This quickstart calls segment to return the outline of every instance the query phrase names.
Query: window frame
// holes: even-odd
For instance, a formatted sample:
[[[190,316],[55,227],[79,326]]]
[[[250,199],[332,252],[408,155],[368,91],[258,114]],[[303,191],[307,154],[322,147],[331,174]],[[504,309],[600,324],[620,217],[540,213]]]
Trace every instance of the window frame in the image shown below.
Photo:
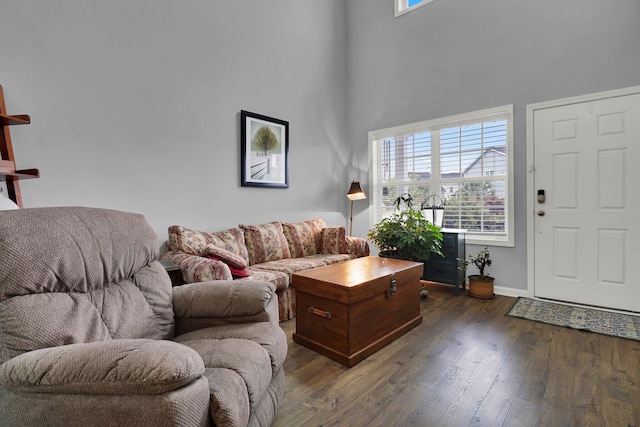
[[[405,14],[418,8],[434,1],[435,0],[424,0],[419,3],[414,5],[410,7],[408,5],[408,0],[394,0],[394,17],[398,17]]]
[[[371,226],[383,218],[378,218],[378,211],[376,204],[381,204],[382,190],[384,183],[375,181],[377,178],[375,172],[380,165],[374,165],[374,160],[379,158],[379,154],[373,152],[376,148],[375,141],[428,132],[437,133],[443,129],[499,120],[506,120],[506,140],[507,160],[505,186],[505,235],[491,235],[475,232],[467,232],[466,239],[469,244],[511,247],[515,247],[514,205],[514,157],[513,120],[513,104],[456,115],[370,131],[368,135],[370,197],[369,202],[369,219]],[[439,176],[439,154],[440,148],[438,138],[432,138],[431,157],[437,159],[432,165],[433,176]],[[435,182],[441,185],[441,178],[429,180],[431,186]],[[434,139],[438,140],[435,144]]]

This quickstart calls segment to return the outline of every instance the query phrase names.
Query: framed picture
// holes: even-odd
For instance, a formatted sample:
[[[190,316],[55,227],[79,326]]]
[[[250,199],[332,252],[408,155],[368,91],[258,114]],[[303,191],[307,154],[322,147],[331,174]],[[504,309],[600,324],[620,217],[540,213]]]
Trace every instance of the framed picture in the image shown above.
[[[285,121],[241,110],[241,186],[255,187],[288,188],[288,155],[289,135],[288,131],[289,123]]]

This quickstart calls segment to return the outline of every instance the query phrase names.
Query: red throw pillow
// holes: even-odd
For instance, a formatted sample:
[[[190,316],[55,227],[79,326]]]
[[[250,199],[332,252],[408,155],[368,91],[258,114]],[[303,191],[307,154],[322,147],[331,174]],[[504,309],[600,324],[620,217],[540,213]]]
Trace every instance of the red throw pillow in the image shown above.
[[[235,278],[248,277],[249,275],[249,273],[245,270],[247,269],[237,269],[229,265],[228,266],[229,268],[233,277]]]
[[[231,273],[234,278],[246,277],[250,276],[249,275],[245,268],[240,269],[233,266],[226,262],[222,259],[218,257],[212,255],[208,255],[207,258],[215,260],[222,262],[226,264],[230,270]]]
[[[237,269],[244,269],[247,267],[247,263],[245,259],[239,255],[224,249],[211,244],[207,245],[205,252],[207,256],[211,256],[215,257],[223,262],[228,265]]]

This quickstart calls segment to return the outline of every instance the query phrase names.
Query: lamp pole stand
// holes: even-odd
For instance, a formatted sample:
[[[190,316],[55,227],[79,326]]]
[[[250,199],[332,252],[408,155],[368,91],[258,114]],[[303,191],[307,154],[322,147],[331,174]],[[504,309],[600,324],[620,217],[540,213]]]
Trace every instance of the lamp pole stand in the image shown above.
[[[353,200],[351,200],[350,218],[349,236],[352,236],[352,231],[353,213]]]

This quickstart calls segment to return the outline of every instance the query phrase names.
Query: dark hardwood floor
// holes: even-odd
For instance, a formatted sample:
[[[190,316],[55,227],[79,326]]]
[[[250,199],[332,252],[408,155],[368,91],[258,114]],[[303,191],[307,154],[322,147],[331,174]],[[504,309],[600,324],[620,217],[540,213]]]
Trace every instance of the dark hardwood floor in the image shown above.
[[[349,369],[292,341],[296,319],[281,323],[289,339],[289,351],[285,366],[285,395],[279,407],[273,427],[306,426],[617,426],[640,426],[640,343],[504,316],[516,299],[497,295],[494,300],[477,300],[464,295],[454,297],[452,287],[428,284],[429,298],[421,302],[424,320],[422,324],[355,366]]]

